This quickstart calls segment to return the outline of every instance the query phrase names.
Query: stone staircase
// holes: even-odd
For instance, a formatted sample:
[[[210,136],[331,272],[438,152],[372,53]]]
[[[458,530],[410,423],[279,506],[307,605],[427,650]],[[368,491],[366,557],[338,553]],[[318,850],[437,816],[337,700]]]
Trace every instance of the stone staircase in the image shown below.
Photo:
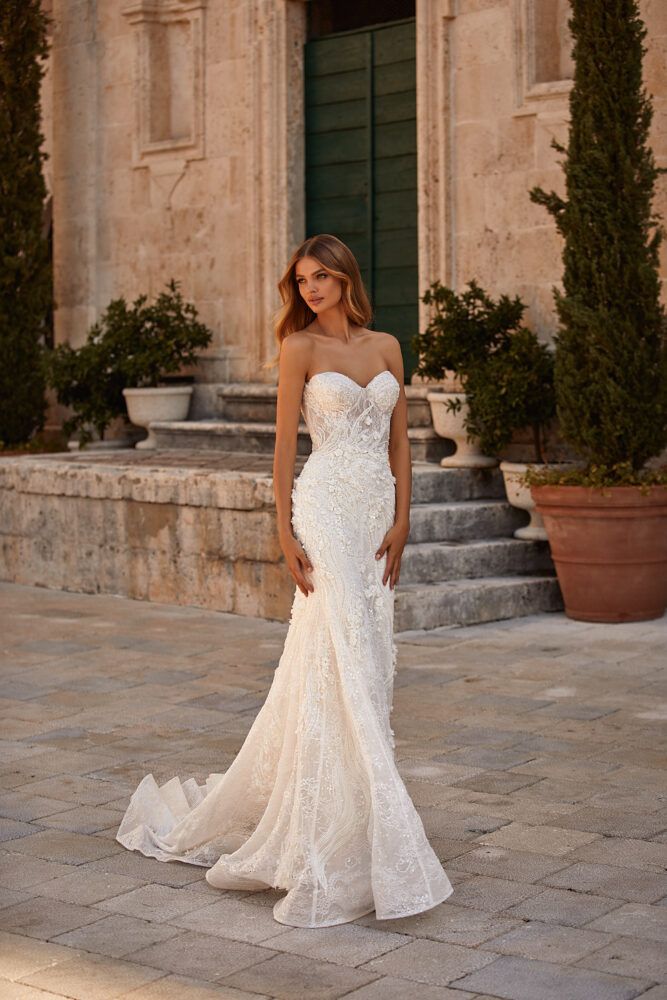
[[[400,581],[396,591],[395,630],[402,631],[479,623],[563,608],[547,543],[514,539],[513,531],[527,522],[527,515],[507,504],[500,470],[444,469],[438,461],[453,451],[453,444],[434,433],[426,394],[430,385],[405,386],[408,403],[408,431],[413,462],[413,487],[410,536],[403,555]],[[208,398],[217,398],[217,415],[178,422],[162,421],[151,424],[160,449],[212,450],[267,458],[274,453],[277,386],[258,383],[230,383],[208,388]],[[296,475],[311,449],[311,441],[304,423],[299,423]]]
[[[507,504],[501,472],[497,469],[445,469],[434,463],[416,461],[413,465],[413,485],[410,535],[402,559],[400,580],[396,592],[395,631],[465,625],[562,609],[562,602],[547,543],[520,540],[513,537],[513,530],[527,522],[527,515]]]
[[[224,383],[213,389],[208,386],[207,400],[214,399],[215,415],[180,421],[158,421],[151,423],[159,448],[188,448],[273,454],[275,441],[275,423],[277,386],[261,383]],[[438,436],[433,428],[426,394],[431,387],[426,385],[405,386],[408,403],[409,436],[413,460],[437,462],[453,451],[452,443]],[[297,455],[307,455],[311,450],[310,438],[304,422],[300,422],[297,443]]]

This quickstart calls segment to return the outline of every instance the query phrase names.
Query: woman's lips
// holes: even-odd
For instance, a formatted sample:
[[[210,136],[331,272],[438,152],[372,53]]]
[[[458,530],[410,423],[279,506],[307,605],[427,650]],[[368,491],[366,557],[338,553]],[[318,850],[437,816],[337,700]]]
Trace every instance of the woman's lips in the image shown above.
[[[317,304],[322,301],[323,297],[318,297],[320,298],[314,298],[309,300],[309,304]]]

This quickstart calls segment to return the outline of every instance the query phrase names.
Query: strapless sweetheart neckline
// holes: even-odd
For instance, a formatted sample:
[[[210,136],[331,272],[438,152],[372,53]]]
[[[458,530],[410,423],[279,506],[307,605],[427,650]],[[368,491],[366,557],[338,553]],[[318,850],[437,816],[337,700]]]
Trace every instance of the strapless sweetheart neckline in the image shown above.
[[[398,381],[389,369],[385,369],[378,373],[368,382],[366,386],[363,386],[349,376],[344,373],[332,370],[317,373],[310,378],[305,384],[305,386],[309,386],[313,381],[315,379],[324,375],[337,375],[348,380],[349,381],[362,391],[366,391],[380,376],[387,374],[391,376],[398,385]]]

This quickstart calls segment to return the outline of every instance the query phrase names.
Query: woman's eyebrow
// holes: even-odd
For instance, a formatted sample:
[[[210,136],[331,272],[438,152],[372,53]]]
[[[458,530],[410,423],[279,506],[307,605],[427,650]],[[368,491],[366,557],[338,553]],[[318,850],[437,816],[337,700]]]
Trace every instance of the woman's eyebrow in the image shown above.
[[[326,273],[325,269],[323,268],[316,268],[310,273],[313,274],[319,273],[321,272]],[[302,273],[296,272],[296,277],[304,277],[308,276]]]

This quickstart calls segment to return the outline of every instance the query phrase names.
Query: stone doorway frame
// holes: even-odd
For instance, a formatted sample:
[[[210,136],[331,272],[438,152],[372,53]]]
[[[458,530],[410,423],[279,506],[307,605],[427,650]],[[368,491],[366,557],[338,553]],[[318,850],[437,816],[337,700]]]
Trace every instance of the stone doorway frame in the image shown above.
[[[253,200],[251,257],[254,287],[263,291],[251,305],[255,312],[253,327],[258,331],[257,368],[276,352],[270,318],[276,306],[275,283],[294,247],[303,240],[305,233],[305,160],[302,44],[306,41],[306,0],[251,0],[246,8],[253,48],[249,53],[250,86],[255,102],[252,175],[258,186],[257,195]],[[420,291],[437,279],[451,285],[455,281],[452,190],[451,91],[451,25],[455,15],[456,0],[416,0],[418,239],[418,276]],[[428,307],[419,302],[419,324],[427,323]]]

